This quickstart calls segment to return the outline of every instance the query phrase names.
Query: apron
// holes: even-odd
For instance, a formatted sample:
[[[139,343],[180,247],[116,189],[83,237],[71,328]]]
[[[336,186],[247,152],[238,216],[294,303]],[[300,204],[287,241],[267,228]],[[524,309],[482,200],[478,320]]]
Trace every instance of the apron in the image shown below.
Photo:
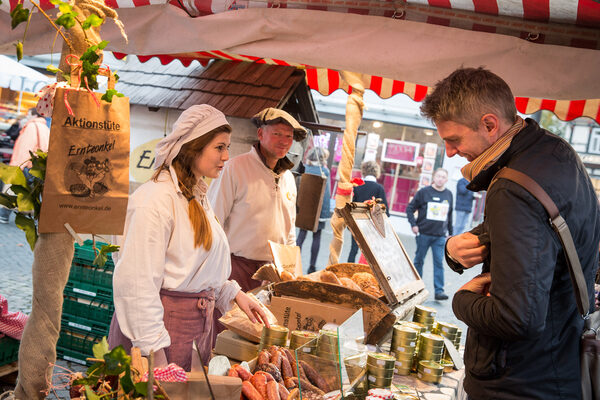
[[[208,365],[211,356],[213,336],[213,313],[215,306],[215,297],[212,289],[196,293],[177,292],[161,289],[160,296],[164,311],[163,321],[171,341],[171,345],[164,349],[168,363],[175,363],[186,371],[190,371],[193,347],[191,342],[196,341],[204,365]],[[111,322],[108,341],[111,349],[119,345],[123,346],[129,354],[133,343],[122,333],[115,312]]]

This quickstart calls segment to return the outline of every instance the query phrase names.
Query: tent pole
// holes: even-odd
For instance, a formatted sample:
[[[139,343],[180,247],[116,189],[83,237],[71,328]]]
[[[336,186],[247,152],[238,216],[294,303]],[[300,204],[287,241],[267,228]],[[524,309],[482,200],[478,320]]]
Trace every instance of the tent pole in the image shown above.
[[[342,157],[338,167],[339,181],[336,192],[335,199],[336,208],[340,208],[344,207],[346,203],[352,201],[352,188],[351,177],[355,154],[355,146],[358,129],[360,125],[364,106],[363,97],[366,79],[363,75],[344,71],[340,71],[340,75],[352,88],[352,92],[348,97],[346,108],[346,127],[344,131],[342,151]],[[339,263],[339,258],[343,242],[343,232],[346,226],[344,220],[334,213],[331,219],[331,224],[333,231],[333,236],[330,247],[329,265]]]

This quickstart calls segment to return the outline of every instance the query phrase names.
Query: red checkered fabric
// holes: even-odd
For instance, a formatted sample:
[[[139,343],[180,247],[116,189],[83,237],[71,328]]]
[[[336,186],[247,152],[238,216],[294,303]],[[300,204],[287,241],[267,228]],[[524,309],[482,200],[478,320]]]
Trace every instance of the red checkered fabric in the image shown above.
[[[170,363],[167,367],[162,368],[158,367],[154,368],[154,379],[158,381],[167,382],[185,382],[188,380],[187,375],[184,369],[174,363]],[[142,381],[148,381],[148,371],[143,375]]]
[[[15,339],[20,340],[26,323],[29,316],[21,312],[8,312],[8,303],[6,298],[0,295],[0,333],[3,333]]]

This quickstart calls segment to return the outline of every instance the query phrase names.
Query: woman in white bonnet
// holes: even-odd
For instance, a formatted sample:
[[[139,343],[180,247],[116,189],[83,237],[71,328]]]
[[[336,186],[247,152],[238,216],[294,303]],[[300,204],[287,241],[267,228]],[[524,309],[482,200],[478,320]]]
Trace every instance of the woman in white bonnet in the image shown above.
[[[156,149],[155,172],[151,180],[139,187],[129,200],[123,240],[113,278],[115,313],[110,327],[109,342],[111,348],[122,344],[128,352],[132,345],[140,348],[143,356],[153,350],[155,354],[155,365],[161,367],[173,362],[189,371],[191,366],[192,342],[196,342],[205,363],[209,360],[212,347],[213,311],[215,306],[224,314],[236,302],[253,322],[260,321],[268,324],[264,313],[258,304],[244,293],[236,282],[227,280],[231,272],[230,253],[226,235],[217,221],[206,197],[207,186],[202,177],[217,178],[228,158],[231,128],[222,112],[208,105],[195,105],[184,111],[174,125],[173,131],[158,143]]]

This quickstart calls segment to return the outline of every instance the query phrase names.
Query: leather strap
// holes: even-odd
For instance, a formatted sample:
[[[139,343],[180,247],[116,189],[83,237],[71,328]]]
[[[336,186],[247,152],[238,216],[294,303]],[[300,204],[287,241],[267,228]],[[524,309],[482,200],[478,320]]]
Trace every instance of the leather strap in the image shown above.
[[[589,312],[589,301],[587,287],[581,266],[573,240],[570,231],[566,222],[559,213],[558,208],[543,188],[535,181],[527,175],[517,170],[506,167],[500,170],[495,176],[490,186],[498,179],[506,179],[514,182],[522,186],[542,204],[550,217],[549,221],[553,229],[558,235],[564,250],[566,259],[569,269],[570,276],[574,289],[578,309],[583,318],[587,319]]]

